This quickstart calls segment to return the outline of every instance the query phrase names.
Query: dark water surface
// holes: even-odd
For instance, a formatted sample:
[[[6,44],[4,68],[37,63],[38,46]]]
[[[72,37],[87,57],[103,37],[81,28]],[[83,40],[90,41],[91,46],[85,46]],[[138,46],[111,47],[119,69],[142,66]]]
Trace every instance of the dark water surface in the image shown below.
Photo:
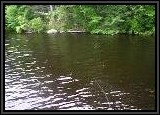
[[[111,36],[83,34],[68,34],[58,34],[54,35],[42,34],[29,34],[23,35],[7,34],[5,40],[5,109],[8,110],[61,110],[93,110],[97,109],[112,110],[155,110],[155,44],[154,37],[126,36],[122,35]]]

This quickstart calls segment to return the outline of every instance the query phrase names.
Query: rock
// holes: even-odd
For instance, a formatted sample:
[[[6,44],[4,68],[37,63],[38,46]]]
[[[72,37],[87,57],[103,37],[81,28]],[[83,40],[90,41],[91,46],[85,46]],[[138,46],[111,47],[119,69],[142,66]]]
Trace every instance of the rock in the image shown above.
[[[57,33],[58,31],[54,29],[50,29],[52,30],[48,30],[47,33],[51,34],[52,33]]]
[[[64,33],[66,31],[59,31],[59,33]]]

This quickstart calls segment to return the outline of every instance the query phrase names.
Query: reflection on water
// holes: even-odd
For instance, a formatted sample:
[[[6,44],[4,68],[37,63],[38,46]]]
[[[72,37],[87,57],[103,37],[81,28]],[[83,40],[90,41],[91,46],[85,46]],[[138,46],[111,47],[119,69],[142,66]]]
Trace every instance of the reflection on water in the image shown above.
[[[137,36],[126,36],[122,35],[109,37],[109,36],[100,35],[78,34],[57,34],[53,35],[41,34],[35,34],[17,35],[12,34],[6,35],[5,42],[5,109],[8,110],[78,110],[94,110],[98,109],[109,110],[151,110],[155,109],[155,68],[154,57],[154,38],[148,38]]]

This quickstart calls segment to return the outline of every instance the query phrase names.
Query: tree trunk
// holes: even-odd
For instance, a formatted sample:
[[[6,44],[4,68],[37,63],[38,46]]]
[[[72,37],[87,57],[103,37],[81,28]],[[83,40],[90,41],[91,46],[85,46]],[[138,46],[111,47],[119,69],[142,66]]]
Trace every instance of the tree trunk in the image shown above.
[[[50,11],[53,12],[53,6],[52,5],[48,5],[50,6]]]

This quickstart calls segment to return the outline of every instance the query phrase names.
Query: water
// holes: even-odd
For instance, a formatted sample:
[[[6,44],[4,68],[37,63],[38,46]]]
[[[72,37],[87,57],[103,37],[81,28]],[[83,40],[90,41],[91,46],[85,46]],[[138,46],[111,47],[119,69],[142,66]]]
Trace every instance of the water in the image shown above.
[[[57,34],[53,35],[43,34],[27,34],[23,35],[7,34],[5,40],[5,110],[95,110],[99,109],[106,110],[155,110],[155,45],[153,37],[127,36],[121,35],[111,36],[83,34],[77,33],[71,34]]]

